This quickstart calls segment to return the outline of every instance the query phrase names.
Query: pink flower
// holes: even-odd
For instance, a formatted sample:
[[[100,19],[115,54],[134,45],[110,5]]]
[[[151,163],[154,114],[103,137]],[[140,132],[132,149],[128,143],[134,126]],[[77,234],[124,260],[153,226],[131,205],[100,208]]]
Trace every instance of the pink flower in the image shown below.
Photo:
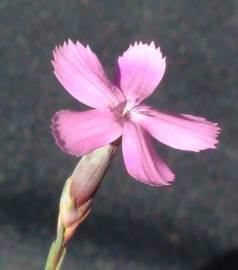
[[[164,75],[166,64],[159,47],[156,48],[154,42],[150,44],[136,43],[130,46],[118,60],[115,82],[113,84],[106,76],[104,70],[97,57],[91,50],[89,46],[84,47],[78,40],[75,44],[71,40],[55,49],[53,63],[55,75],[67,91],[79,101],[93,108],[87,111],[81,112],[66,110],[60,110],[52,117],[52,130],[56,143],[63,151],[76,156],[82,156],[102,146],[110,143],[122,136],[122,147],[125,164],[130,175],[144,183],[157,186],[169,184],[175,177],[173,173],[153,149],[151,142],[151,136],[163,143],[177,149],[196,152],[210,148],[215,148],[218,142],[216,138],[220,130],[217,124],[207,121],[203,118],[185,114],[179,114],[164,112],[147,106],[142,103],[146,98],[152,94]]]

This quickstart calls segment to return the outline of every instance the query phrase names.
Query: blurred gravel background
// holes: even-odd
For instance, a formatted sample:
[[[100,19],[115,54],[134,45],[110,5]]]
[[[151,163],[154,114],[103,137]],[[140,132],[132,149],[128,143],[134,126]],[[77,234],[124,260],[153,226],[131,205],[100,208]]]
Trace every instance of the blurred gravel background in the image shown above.
[[[37,270],[43,268],[50,244],[54,237],[58,201],[64,181],[77,163],[76,159],[63,153],[55,146],[49,127],[52,114],[61,108],[86,109],[65,92],[53,75],[51,61],[53,48],[68,38],[90,44],[99,56],[110,75],[112,76],[117,56],[135,40],[151,41],[155,40],[167,57],[167,71],[159,89],[148,101],[156,107],[174,111],[204,116],[212,121],[219,122],[223,129],[219,149],[196,154],[173,150],[158,144],[158,150],[176,174],[177,178],[173,186],[161,188],[151,188],[129,178],[120,156],[116,158],[96,197],[93,213],[82,226],[71,242],[63,269],[128,270],[238,269],[236,261],[238,242],[238,184],[237,177],[238,93],[237,88],[238,0],[178,0],[117,1],[63,0],[0,0],[0,139],[1,143],[0,162],[0,270]],[[226,262],[222,261],[224,253]]]

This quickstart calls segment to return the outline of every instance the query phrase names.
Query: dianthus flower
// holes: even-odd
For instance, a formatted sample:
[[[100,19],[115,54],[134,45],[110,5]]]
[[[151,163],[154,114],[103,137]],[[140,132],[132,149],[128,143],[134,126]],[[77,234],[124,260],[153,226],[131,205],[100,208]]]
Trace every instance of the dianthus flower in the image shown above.
[[[60,110],[52,117],[52,130],[56,143],[63,151],[76,156],[82,156],[104,145],[109,144],[121,137],[123,156],[127,170],[131,176],[144,183],[156,186],[169,184],[175,177],[173,173],[159,156],[153,148],[151,142],[151,136],[163,143],[171,147],[182,150],[198,152],[210,148],[216,148],[218,134],[220,130],[216,123],[210,122],[203,118],[185,114],[168,113],[143,104],[144,100],[153,93],[164,75],[166,64],[159,47],[155,46],[154,42],[149,44],[137,43],[131,45],[119,58],[114,82],[109,81],[97,57],[91,50],[89,46],[84,47],[78,40],[75,44],[70,40],[54,50],[54,58],[52,62],[54,67],[54,72],[59,81],[70,94],[79,101],[93,108],[87,111],[80,112],[68,110]]]

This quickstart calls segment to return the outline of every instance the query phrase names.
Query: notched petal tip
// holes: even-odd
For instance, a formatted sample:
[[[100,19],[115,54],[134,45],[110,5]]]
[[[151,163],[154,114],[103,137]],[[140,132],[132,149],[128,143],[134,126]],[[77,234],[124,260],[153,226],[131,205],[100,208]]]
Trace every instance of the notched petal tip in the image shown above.
[[[53,116],[51,120],[51,130],[56,143],[60,148],[62,150],[66,149],[65,148],[65,141],[61,138],[59,130],[59,121],[58,123],[59,117],[57,111]]]
[[[169,185],[175,179],[175,175],[169,168],[166,164],[158,155],[155,151],[152,145],[150,136],[146,132],[144,129],[137,125],[132,122],[125,122],[124,129],[122,141],[122,147],[124,160],[127,170],[132,177],[139,181],[152,186],[158,186]]]
[[[155,138],[159,141],[167,145],[179,150],[199,152],[203,150],[216,148],[218,143],[218,136],[221,130],[219,126],[214,123],[208,121],[204,118],[190,115],[186,114],[178,114],[159,111],[145,106],[140,108],[136,111],[131,116],[134,121],[138,123],[144,128]]]
[[[59,81],[66,90],[75,98],[79,101],[93,108],[103,108],[110,105],[112,106],[119,103],[124,97],[120,90],[115,86],[112,83],[107,77],[101,64],[95,53],[91,50],[89,46],[85,46],[78,41],[74,42],[70,39],[69,39],[60,46],[55,48],[53,52],[53,57],[52,62],[56,76]]]
[[[155,42],[153,41],[151,41],[149,45],[149,46],[154,47],[155,47]]]
[[[53,136],[58,147],[63,151],[69,154],[77,157],[85,155],[102,146],[110,143],[114,141],[121,136],[122,130],[120,125],[115,119],[113,114],[107,111],[94,109],[95,110],[91,110],[80,112],[69,110],[61,110],[55,113],[52,118],[52,122],[51,127]]]
[[[63,110],[56,112],[53,116],[51,120],[51,128],[52,134],[54,138],[56,144],[60,149],[62,151],[71,155],[76,156],[77,156],[68,149],[67,149],[65,140],[61,137],[60,128],[60,122],[59,124],[60,114],[63,112],[67,112],[70,110]]]
[[[68,38],[67,42],[68,40],[68,44],[70,44],[75,45],[73,41],[69,38]]]
[[[132,45],[130,45],[128,49],[118,58],[118,69],[117,74],[120,74],[119,80],[117,77],[116,83],[121,89],[128,100],[130,100],[133,106],[139,103],[152,94],[162,79],[165,71],[166,65],[166,58],[162,56],[160,48],[156,48],[154,41],[150,43],[143,43],[142,41],[136,42]]]
[[[137,178],[136,176],[132,176],[135,180],[145,185],[148,185],[152,187],[166,187],[172,185],[172,184],[175,179],[175,177],[172,179],[166,179],[165,181],[165,178],[163,183],[162,183],[145,182],[145,180],[143,179]]]
[[[211,137],[213,137],[213,144],[211,144],[210,148],[213,149],[219,148],[218,147],[219,143],[220,143],[219,139],[219,135],[220,135],[222,129],[220,129],[222,128],[218,126],[218,123],[214,123],[210,122],[210,123],[212,127],[210,128],[213,128],[213,132],[211,132]]]

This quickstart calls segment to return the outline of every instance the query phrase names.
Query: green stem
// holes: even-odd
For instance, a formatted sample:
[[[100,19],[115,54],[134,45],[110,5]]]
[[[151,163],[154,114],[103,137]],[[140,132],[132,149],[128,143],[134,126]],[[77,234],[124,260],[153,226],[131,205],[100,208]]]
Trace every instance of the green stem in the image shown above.
[[[46,263],[45,270],[60,270],[63,263],[64,258],[66,253],[66,248],[64,242],[64,231],[65,231],[59,219],[58,225],[57,236],[56,240],[52,243],[49,253]]]
[[[91,211],[90,206],[92,200],[108,168],[120,142],[120,140],[109,145],[104,146],[82,157],[71,176],[67,180],[65,184],[61,195],[59,207],[59,213],[56,240],[52,243],[46,263],[45,270],[60,270],[65,256],[67,243],[74,233],[77,228],[87,217]]]

